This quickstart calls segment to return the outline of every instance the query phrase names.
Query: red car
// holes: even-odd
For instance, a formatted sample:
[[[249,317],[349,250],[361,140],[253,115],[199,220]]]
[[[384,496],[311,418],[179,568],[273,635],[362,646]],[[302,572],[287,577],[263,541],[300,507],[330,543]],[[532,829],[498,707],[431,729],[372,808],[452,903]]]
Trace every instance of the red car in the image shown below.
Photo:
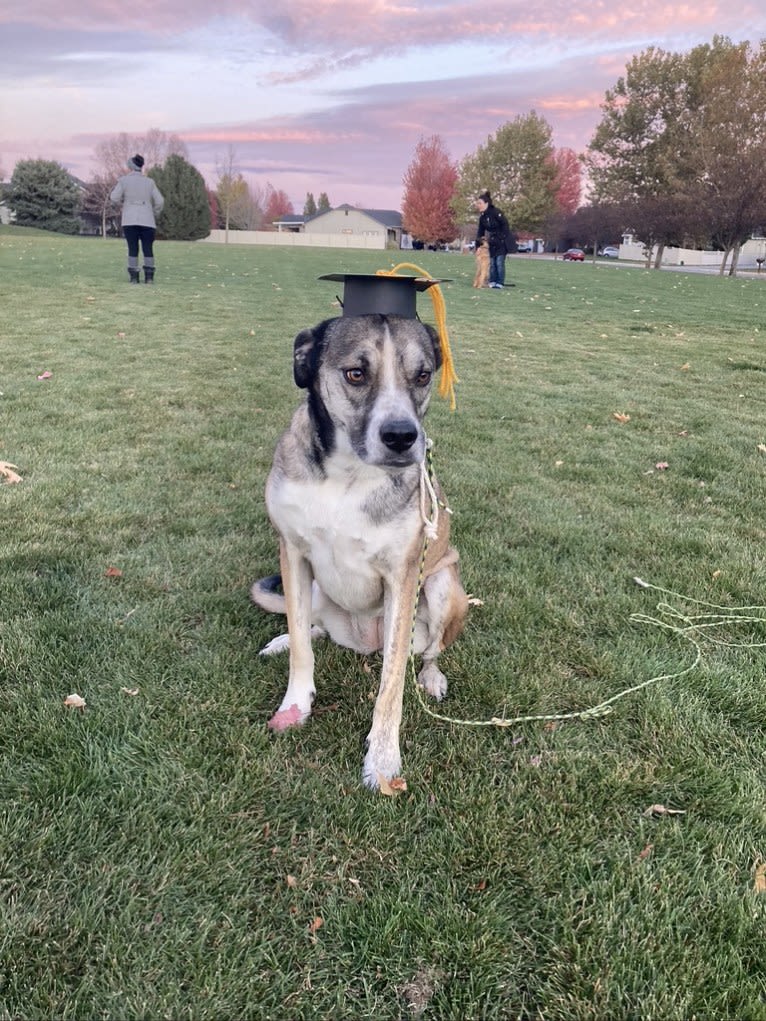
[[[576,248],[569,248],[563,255],[563,261],[584,261],[585,255],[583,250]]]

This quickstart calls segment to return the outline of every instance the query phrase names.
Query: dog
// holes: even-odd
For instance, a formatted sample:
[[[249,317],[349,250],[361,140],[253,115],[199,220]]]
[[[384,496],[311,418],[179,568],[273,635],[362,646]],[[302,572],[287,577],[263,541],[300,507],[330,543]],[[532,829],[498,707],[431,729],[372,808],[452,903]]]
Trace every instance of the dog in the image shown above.
[[[289,648],[289,678],[283,699],[268,726],[278,732],[307,721],[315,694],[312,638],[326,633],[334,642],[365,654],[383,651],[381,676],[362,772],[363,783],[372,790],[401,773],[399,734],[405,677],[411,649],[423,659],[417,682],[438,701],[446,695],[447,681],[438,664],[438,656],[462,631],[469,602],[459,580],[457,551],[449,544],[449,514],[441,513],[423,558],[426,437],[422,423],[430,400],[432,380],[442,361],[437,331],[413,318],[376,314],[334,318],[299,333],[294,342],[294,380],[308,395],[278,442],[266,486],[266,506],[280,540],[280,575],[258,581],[250,589],[253,601],[268,612],[286,612],[288,631],[261,650],[265,655]],[[441,491],[434,478],[432,493],[441,500]]]
[[[488,242],[486,236],[476,240],[475,254],[476,266],[473,288],[483,288],[488,286],[489,280],[490,256]]]

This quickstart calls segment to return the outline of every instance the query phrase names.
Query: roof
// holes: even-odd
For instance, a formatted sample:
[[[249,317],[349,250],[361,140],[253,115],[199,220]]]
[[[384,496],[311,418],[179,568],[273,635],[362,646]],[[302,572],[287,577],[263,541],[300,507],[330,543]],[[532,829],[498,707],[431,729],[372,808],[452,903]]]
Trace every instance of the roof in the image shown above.
[[[402,217],[400,211],[390,210],[364,209],[348,204],[342,204],[330,210],[325,210],[305,219],[313,221],[329,213],[341,210],[352,210],[364,214],[380,223],[384,226],[391,228],[402,228]]]
[[[272,221],[275,224],[301,224],[305,223],[307,219],[312,219],[302,214],[283,214],[282,216]]]

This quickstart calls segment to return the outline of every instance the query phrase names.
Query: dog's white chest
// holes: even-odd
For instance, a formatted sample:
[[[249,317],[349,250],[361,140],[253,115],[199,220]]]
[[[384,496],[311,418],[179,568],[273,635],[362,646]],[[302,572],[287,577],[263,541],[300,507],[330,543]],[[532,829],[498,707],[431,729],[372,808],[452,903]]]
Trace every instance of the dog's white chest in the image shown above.
[[[382,608],[384,580],[393,576],[408,553],[421,527],[417,508],[409,504],[403,511],[399,506],[391,518],[385,514],[386,487],[381,485],[381,478],[376,472],[372,477],[356,476],[350,481],[344,478],[328,478],[319,483],[285,480],[269,498],[269,509],[287,540],[302,551],[311,564],[315,578],[321,588],[335,603],[351,612],[374,612]],[[380,509],[380,520],[374,521],[370,509]]]

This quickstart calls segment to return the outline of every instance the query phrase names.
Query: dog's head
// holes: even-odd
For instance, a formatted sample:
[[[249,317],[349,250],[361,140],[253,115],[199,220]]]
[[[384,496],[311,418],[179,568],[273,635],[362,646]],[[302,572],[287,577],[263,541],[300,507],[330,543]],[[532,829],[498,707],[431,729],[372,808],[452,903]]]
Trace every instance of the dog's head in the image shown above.
[[[297,335],[294,346],[294,377],[298,386],[308,390],[310,411],[317,430],[320,445],[326,455],[336,451],[352,453],[368,464],[397,469],[422,461],[425,453],[425,436],[422,423],[429,402],[433,377],[442,362],[438,335],[433,328],[414,319],[376,314],[330,319]]]

